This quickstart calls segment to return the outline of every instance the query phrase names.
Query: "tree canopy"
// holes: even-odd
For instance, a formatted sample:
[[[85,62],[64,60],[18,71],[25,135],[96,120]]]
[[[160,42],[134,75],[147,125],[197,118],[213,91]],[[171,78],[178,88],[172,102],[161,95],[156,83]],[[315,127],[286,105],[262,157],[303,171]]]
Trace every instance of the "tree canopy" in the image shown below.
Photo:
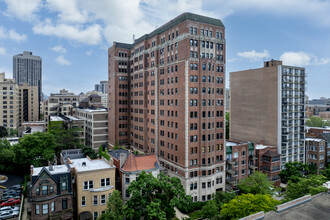
[[[304,164],[300,162],[289,162],[285,164],[285,169],[282,169],[280,173],[279,172],[279,177],[280,177],[282,182],[289,182],[287,181],[297,182],[306,174],[308,173],[309,167],[307,164]]]
[[[256,171],[256,172],[252,174],[246,178],[242,179],[238,185],[238,187],[241,191],[243,193],[262,194],[273,194],[273,187],[274,187],[272,183],[268,178],[268,175],[261,172]]]
[[[95,152],[91,147],[83,145],[84,146],[81,146],[82,153],[86,156],[90,157],[92,159],[97,159],[97,154]]]
[[[0,138],[6,137],[8,134],[7,129],[5,127],[1,126],[0,127]]]
[[[33,165],[37,167],[48,165],[48,161],[54,161],[54,155],[55,141],[53,135],[49,133],[36,132],[32,134],[25,136],[19,140],[19,143],[13,146],[13,150],[15,154],[15,159],[16,163],[20,165],[25,169],[29,169],[30,165]]]
[[[313,195],[317,194],[321,192],[326,192],[327,188],[322,186],[322,184],[326,182],[327,178],[321,175],[310,175],[310,176],[302,178],[300,178],[298,182],[295,182],[289,181],[285,192],[285,199],[288,200],[293,200],[306,195],[309,194]]]
[[[330,122],[329,121],[325,121],[321,118],[312,116],[306,120],[306,126],[313,127],[321,127],[330,126]]]
[[[153,177],[151,173],[148,174],[144,172],[142,172],[137,179],[138,180],[132,182],[129,187],[128,190],[131,196],[126,208],[127,217],[133,219],[139,219],[143,216],[147,219],[170,219],[175,216],[175,212],[174,207],[178,207],[181,209],[185,209],[192,201],[191,197],[186,195],[183,187],[179,179],[175,177],[169,177],[163,174],[159,174],[157,178]]]
[[[257,194],[255,195],[250,193],[248,194],[243,194],[235,198],[228,203],[223,205],[220,213],[224,219],[239,219],[261,211],[267,212],[273,210],[274,210],[275,206],[281,203],[279,201],[275,199],[270,195],[266,194],[265,195]]]
[[[14,164],[13,164],[15,156],[15,155],[8,140],[4,139],[5,140],[0,139],[0,171],[5,172],[9,172],[13,170],[14,168]]]
[[[54,135],[56,145],[55,146],[55,152],[57,156],[59,156],[62,150],[73,149],[79,148],[82,144],[81,145],[81,140],[79,137],[79,132],[81,132],[81,129],[76,128],[73,128],[69,129],[56,129],[49,132]]]
[[[327,166],[329,167],[325,167],[322,171],[321,169],[320,174],[327,178],[327,180],[330,180],[330,165]]]
[[[124,220],[125,218],[124,209],[124,205],[123,201],[121,197],[121,193],[117,190],[114,190],[109,199],[107,206],[106,212],[103,214],[102,215],[100,219],[103,220]]]

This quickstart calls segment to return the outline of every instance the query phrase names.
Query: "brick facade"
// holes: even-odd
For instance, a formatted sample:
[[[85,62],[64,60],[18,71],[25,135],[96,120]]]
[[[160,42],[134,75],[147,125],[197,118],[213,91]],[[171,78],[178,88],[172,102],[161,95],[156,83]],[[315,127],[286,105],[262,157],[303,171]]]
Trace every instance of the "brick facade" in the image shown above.
[[[209,198],[218,190],[224,190],[224,182],[220,183],[219,179],[224,177],[224,160],[219,160],[225,156],[224,147],[224,139],[225,135],[224,126],[225,52],[225,28],[220,20],[188,13],[184,13],[154,31],[139,38],[132,44],[114,43],[108,52],[109,56],[109,126],[109,146],[120,145],[128,145],[138,151],[156,153],[159,157],[160,164],[166,169],[169,175],[180,177],[187,193],[193,197],[195,201]],[[201,188],[207,181],[211,181],[213,187]],[[193,189],[189,190],[192,183]]]

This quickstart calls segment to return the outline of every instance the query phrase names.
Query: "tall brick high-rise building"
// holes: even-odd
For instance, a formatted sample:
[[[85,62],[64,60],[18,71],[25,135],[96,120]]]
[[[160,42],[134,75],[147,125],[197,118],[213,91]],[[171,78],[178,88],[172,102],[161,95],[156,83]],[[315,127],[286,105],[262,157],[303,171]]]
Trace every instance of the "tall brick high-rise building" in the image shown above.
[[[128,145],[139,151],[156,153],[159,157],[160,164],[166,169],[169,175],[179,177],[186,190],[187,194],[192,196],[195,201],[209,200],[216,190],[224,190],[225,175],[224,170],[224,152],[225,132],[224,127],[225,49],[225,28],[221,20],[189,13],[184,13],[148,34],[144,35],[130,44],[114,42],[108,52],[109,66],[109,144],[111,148],[114,144]]]

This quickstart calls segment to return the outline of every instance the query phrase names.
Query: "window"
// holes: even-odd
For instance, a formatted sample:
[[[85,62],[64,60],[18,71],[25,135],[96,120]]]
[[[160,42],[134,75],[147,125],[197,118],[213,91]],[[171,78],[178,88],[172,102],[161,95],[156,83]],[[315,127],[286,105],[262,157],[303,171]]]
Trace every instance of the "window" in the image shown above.
[[[98,205],[98,196],[93,196],[93,205]]]
[[[83,189],[86,190],[88,189],[88,181],[84,181],[83,185]]]
[[[128,191],[129,190],[125,190],[125,197],[128,198],[130,197],[130,195]]]
[[[51,212],[54,212],[55,210],[55,203],[53,202],[51,202]]]
[[[40,209],[39,205],[36,205],[35,210],[35,214],[38,215],[40,214]]]
[[[234,152],[234,158],[238,158],[238,152]]]
[[[62,199],[62,210],[66,210],[67,208],[67,199]]]
[[[101,205],[107,204],[106,203],[106,195],[101,195]]]
[[[53,193],[54,191],[54,187],[52,186],[50,186],[50,193]]]
[[[87,197],[83,196],[81,198],[81,206],[86,206],[86,198]]]
[[[93,215],[93,219],[96,220],[98,219],[98,212],[94,212]]]
[[[42,207],[42,214],[48,214],[48,204],[43,204]]]
[[[93,189],[93,181],[89,181],[89,186],[88,184],[89,189]]]
[[[128,184],[130,183],[130,178],[128,177],[125,178],[125,183]]]
[[[66,191],[67,189],[67,182],[62,182],[61,185],[61,191]]]
[[[101,187],[108,186],[110,186],[110,178],[104,178],[106,179],[101,179]]]

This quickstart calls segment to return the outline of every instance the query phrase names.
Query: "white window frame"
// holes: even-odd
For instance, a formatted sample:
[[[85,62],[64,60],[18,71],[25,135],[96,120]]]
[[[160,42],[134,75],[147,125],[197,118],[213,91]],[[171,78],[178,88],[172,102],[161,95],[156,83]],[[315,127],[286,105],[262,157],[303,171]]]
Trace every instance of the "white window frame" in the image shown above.
[[[83,196],[81,198],[81,205],[82,207],[86,206],[86,198],[87,197]],[[85,204],[83,206],[83,201]]]
[[[38,205],[36,205],[36,207],[35,211],[36,215],[40,215],[40,206]]]
[[[45,215],[43,214],[48,214],[49,213],[49,209],[48,202],[47,204],[43,204],[42,207],[42,214]]]
[[[51,212],[54,212],[55,210],[55,202],[53,202],[55,201],[51,202]]]
[[[106,203],[106,195],[104,194],[105,195],[101,195],[100,198],[100,203],[101,205],[105,205]]]
[[[97,195],[94,195],[93,198],[93,205],[96,206],[99,204],[99,200],[98,202],[99,199]],[[96,201],[96,205],[95,202],[95,200]],[[96,200],[95,199],[96,197]]]

